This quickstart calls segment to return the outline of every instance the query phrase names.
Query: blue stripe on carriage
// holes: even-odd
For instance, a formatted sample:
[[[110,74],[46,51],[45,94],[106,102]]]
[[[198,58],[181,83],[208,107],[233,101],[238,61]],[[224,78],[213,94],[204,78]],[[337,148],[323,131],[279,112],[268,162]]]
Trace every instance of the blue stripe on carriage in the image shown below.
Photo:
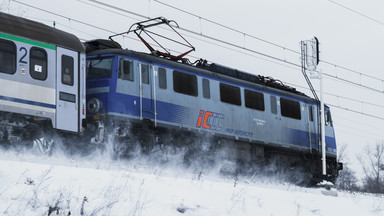
[[[31,105],[43,107],[47,108],[56,109],[56,105],[52,104],[43,103],[34,101],[11,97],[3,96],[0,95],[0,100],[2,100],[14,102],[26,104]]]

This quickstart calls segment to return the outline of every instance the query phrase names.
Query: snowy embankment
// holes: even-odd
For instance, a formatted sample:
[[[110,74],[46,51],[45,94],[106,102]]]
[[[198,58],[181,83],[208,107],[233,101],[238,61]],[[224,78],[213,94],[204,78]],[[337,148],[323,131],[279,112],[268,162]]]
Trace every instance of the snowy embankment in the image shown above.
[[[384,215],[384,197],[367,194],[353,194],[345,192],[339,192],[337,197],[330,197],[322,195],[318,189],[300,187],[268,179],[254,179],[226,177],[205,172],[159,165],[153,165],[149,166],[145,159],[120,162],[107,159],[100,156],[90,159],[69,159],[63,156],[39,157],[28,154],[21,154],[6,152],[0,152],[0,215],[24,216],[45,215],[78,215],[143,215],[147,216],[156,215],[205,215],[306,215]]]

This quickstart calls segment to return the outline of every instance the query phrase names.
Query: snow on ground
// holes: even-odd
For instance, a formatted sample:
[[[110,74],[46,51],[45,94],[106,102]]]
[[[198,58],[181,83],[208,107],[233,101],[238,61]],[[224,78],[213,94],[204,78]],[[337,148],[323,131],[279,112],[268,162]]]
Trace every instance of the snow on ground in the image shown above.
[[[266,178],[260,179],[235,178],[227,176],[218,175],[213,172],[207,173],[190,169],[184,169],[179,166],[163,166],[159,164],[148,165],[145,161],[149,158],[129,161],[113,161],[101,155],[90,159],[70,159],[59,154],[48,157],[35,156],[31,154],[24,154],[7,151],[0,151],[0,215],[9,215],[16,216],[51,215],[110,215],[117,216],[122,215],[143,216],[160,215],[201,215],[205,216],[214,215],[304,215],[338,215],[384,215],[384,197],[367,194],[354,194],[346,192],[339,192],[337,197],[323,196],[319,189],[300,187]]]

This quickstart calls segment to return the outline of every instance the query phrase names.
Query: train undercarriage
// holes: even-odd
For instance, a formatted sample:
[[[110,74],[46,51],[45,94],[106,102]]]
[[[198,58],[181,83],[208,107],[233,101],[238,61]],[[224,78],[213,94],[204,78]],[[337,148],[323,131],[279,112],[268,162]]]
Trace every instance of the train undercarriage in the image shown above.
[[[203,169],[208,169],[216,166],[220,163],[225,166],[221,166],[220,173],[235,175],[267,175],[274,174],[285,175],[286,180],[305,185],[313,185],[325,179],[331,182],[335,182],[339,170],[341,169],[335,158],[327,157],[327,176],[322,176],[321,152],[314,151],[310,152],[296,151],[291,149],[274,147],[258,143],[252,143],[236,140],[230,137],[222,137],[215,134],[190,130],[178,127],[174,128],[155,126],[152,121],[146,119],[128,122],[119,120],[105,120],[91,122],[88,132],[92,135],[97,134],[90,139],[93,143],[104,143],[108,142],[112,145],[113,153],[115,158],[127,158],[132,157],[140,150],[140,154],[147,155],[162,162],[168,162],[173,158],[167,156],[178,154],[183,158],[180,162],[182,166],[191,166],[196,165]],[[231,164],[226,167],[225,164]]]
[[[2,148],[13,148],[18,149],[27,147],[28,148],[35,146],[41,151],[47,152],[52,145],[53,141],[53,137],[49,137],[52,133],[52,126],[50,121],[46,119],[41,119],[36,117],[11,113],[4,112],[0,112],[0,140]]]

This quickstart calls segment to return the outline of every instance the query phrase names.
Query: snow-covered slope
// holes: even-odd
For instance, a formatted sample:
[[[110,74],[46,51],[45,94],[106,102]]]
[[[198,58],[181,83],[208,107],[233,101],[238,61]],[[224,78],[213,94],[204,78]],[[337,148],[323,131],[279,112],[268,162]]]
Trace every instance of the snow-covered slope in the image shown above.
[[[216,215],[318,215],[384,215],[384,197],[367,194],[353,194],[345,192],[339,192],[337,197],[331,197],[322,195],[319,189],[299,187],[267,178],[259,179],[226,177],[218,175],[214,172],[206,173],[199,170],[177,168],[173,166],[157,164],[148,165],[147,158],[129,161],[113,161],[100,155],[93,158],[79,159],[69,159],[59,154],[49,157],[38,157],[31,154],[23,154],[11,152],[0,152],[0,215],[24,216],[45,215],[78,215],[142,215],[146,216],[157,215]]]

